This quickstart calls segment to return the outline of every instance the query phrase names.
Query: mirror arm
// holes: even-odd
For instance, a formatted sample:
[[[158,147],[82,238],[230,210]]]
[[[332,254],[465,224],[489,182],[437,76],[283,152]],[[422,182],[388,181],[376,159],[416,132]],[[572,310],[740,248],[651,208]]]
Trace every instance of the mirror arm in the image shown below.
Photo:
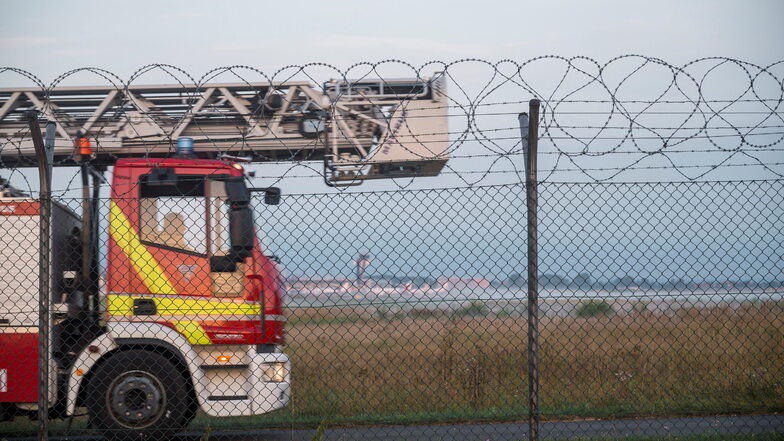
[[[257,192],[265,192],[265,204],[270,205],[278,205],[280,201],[281,195],[281,191],[279,187],[252,187],[247,190],[252,193]]]

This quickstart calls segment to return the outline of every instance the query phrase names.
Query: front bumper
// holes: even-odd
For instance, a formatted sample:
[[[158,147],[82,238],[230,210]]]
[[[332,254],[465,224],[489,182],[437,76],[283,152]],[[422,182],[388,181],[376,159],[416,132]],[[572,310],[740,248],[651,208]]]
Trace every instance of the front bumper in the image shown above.
[[[249,396],[252,402],[252,411],[255,415],[267,413],[284,407],[289,403],[291,382],[290,374],[291,370],[290,360],[286,354],[277,353],[252,354],[250,366],[251,389]],[[273,370],[276,375],[270,375]],[[270,376],[277,377],[279,378],[270,378]]]
[[[277,353],[257,353],[251,349],[241,357],[235,353],[235,357],[243,359],[247,364],[224,365],[202,365],[203,381],[204,386],[200,395],[202,410],[210,416],[219,417],[260,415],[285,407],[288,403],[291,395],[290,362],[287,354]]]

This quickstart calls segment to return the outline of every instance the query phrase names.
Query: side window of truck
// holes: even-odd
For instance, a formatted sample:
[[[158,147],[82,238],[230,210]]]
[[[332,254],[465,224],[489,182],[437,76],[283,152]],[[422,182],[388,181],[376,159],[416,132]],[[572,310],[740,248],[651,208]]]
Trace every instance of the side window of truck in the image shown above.
[[[213,256],[224,256],[229,254],[231,249],[229,230],[229,214],[230,206],[225,183],[219,180],[208,179],[206,183],[207,187],[208,221],[207,220],[208,230],[209,253]],[[245,265],[237,262],[235,272],[210,272],[212,296],[224,298],[240,298],[244,295],[245,283]]]
[[[140,221],[140,236],[141,240],[151,245],[175,249],[206,256],[207,252],[206,227],[206,202],[204,190],[204,178],[200,176],[178,176],[176,185],[149,185],[143,175],[140,185],[139,217]]]

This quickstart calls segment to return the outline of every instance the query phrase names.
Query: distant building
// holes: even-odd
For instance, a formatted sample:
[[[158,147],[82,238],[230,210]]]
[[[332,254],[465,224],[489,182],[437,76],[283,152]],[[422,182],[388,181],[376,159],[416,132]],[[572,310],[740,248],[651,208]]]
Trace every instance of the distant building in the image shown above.
[[[492,281],[486,278],[473,278],[445,277],[443,276],[436,279],[436,283],[445,289],[454,289],[458,290],[467,289],[490,289],[493,285]]]

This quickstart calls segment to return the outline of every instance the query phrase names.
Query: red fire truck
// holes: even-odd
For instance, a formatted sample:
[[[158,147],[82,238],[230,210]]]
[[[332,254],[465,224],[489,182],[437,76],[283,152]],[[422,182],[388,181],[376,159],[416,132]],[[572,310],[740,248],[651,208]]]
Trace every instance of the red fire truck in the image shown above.
[[[110,201],[102,207],[96,199],[87,202],[93,219],[82,219],[62,203],[52,203],[51,259],[52,325],[49,401],[52,416],[76,415],[85,407],[92,425],[113,439],[168,437],[188,424],[199,409],[211,416],[233,416],[261,414],[285,407],[290,397],[290,363],[280,347],[285,343],[281,277],[274,261],[263,253],[254,229],[250,195],[240,163],[183,157],[164,159],[120,159],[114,166]],[[0,419],[35,411],[38,394],[38,248],[39,202],[6,187],[0,201],[0,225],[6,238],[0,250],[0,399]],[[100,241],[104,241],[105,275],[100,275],[98,253]],[[109,214],[104,234],[99,234],[99,213]],[[277,203],[276,189],[267,189],[266,202]]]
[[[51,154],[56,165],[81,167],[83,193],[76,207],[54,202],[51,209],[50,301],[52,330],[49,348],[48,408],[50,417],[64,417],[88,412],[91,424],[113,439],[162,439],[185,427],[199,410],[211,416],[257,415],[285,407],[290,397],[290,363],[280,349],[285,342],[280,276],[275,262],[264,254],[254,228],[250,193],[239,158],[257,161],[323,161],[325,184],[332,186],[358,185],[366,180],[439,175],[450,155],[445,75],[436,72],[433,78],[330,80],[320,87],[301,81],[274,82],[62,87],[0,89],[0,136],[15,147],[0,149],[0,168],[40,166],[24,116],[28,109],[38,109],[51,123]],[[39,305],[39,202],[0,184],[0,380],[0,422],[21,414],[36,415],[38,396],[38,361]],[[110,202],[102,205],[98,194],[102,170],[114,166]],[[265,188],[264,203],[277,204],[279,189]],[[185,149],[172,159],[173,138]]]

